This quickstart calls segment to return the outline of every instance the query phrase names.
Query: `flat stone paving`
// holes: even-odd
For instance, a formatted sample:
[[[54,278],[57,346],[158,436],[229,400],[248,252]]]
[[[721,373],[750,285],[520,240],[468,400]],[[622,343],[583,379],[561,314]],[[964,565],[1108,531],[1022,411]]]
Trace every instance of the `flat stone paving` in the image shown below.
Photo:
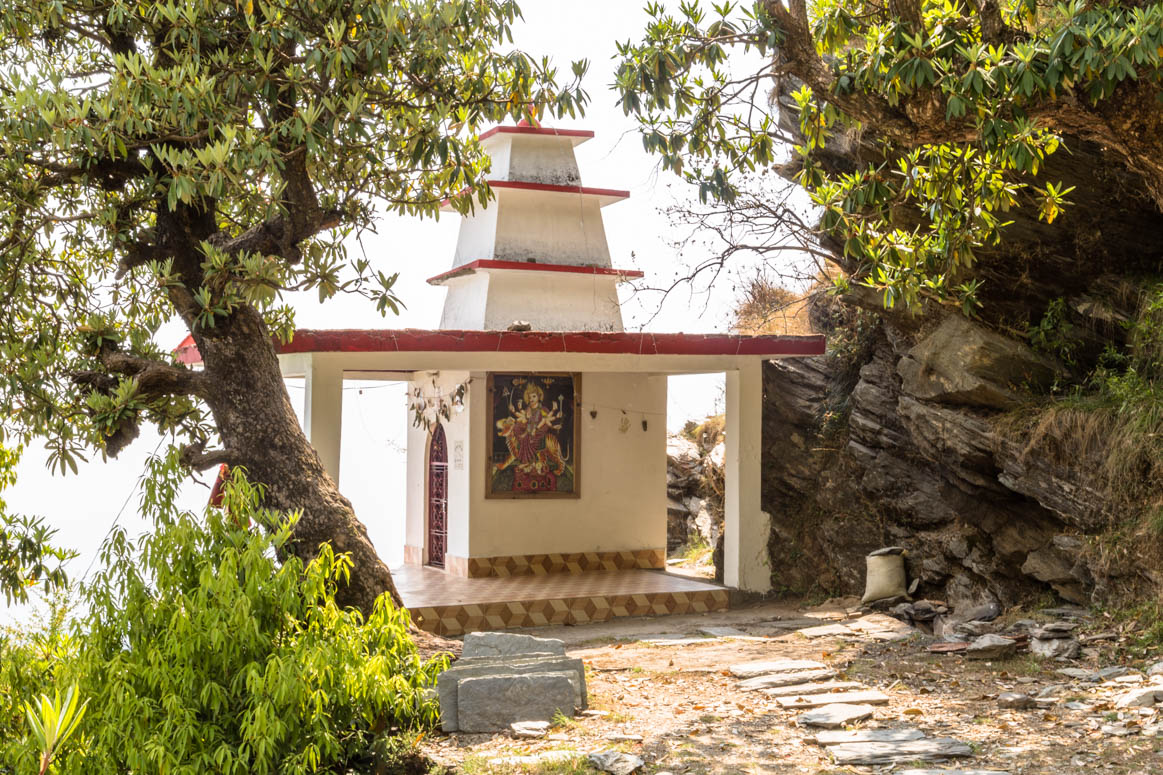
[[[889,703],[889,695],[854,681],[832,681],[822,683],[794,684],[784,687],[766,689],[770,693],[778,693],[777,704],[790,710],[805,709],[796,719],[797,725],[804,729],[821,728],[837,731],[819,731],[805,736],[804,742],[823,746],[836,765],[890,765],[928,761],[941,762],[952,759],[972,757],[973,751],[967,743],[948,737],[930,737],[918,728],[863,730],[840,730],[873,716],[873,706]],[[769,662],[750,662],[731,666],[728,672],[740,679],[739,688],[751,688],[766,681],[794,680],[808,671],[819,671],[823,664],[800,660],[778,660]],[[914,775],[972,773],[972,770],[913,770]],[[982,771],[991,775],[1007,775],[1004,771]]]

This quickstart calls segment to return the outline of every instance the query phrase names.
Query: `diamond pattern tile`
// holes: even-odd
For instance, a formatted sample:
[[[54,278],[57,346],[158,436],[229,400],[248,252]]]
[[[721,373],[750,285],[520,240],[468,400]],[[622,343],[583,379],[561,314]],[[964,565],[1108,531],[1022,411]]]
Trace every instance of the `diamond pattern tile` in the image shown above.
[[[456,576],[428,567],[406,566],[392,570],[396,585],[416,624],[424,630],[447,636],[461,635],[466,632],[554,624],[579,624],[605,621],[615,617],[693,613],[728,609],[728,590],[716,585],[655,570],[601,570],[583,573],[565,573],[479,578]]]

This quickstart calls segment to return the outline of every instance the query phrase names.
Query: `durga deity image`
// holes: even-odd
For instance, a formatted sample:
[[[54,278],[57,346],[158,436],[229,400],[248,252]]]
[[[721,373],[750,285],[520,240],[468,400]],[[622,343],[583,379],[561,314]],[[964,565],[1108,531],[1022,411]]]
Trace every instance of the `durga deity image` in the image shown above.
[[[569,432],[573,424],[573,398],[572,379],[567,377],[526,378],[515,376],[508,379],[501,378],[495,383],[494,416],[500,415],[507,408],[507,415],[495,420],[496,438],[495,448],[490,476],[494,492],[533,495],[541,493],[568,494],[573,488],[573,471],[570,462],[570,451],[563,447],[562,438],[572,442]],[[561,388],[560,392],[547,403],[546,398],[546,389]]]

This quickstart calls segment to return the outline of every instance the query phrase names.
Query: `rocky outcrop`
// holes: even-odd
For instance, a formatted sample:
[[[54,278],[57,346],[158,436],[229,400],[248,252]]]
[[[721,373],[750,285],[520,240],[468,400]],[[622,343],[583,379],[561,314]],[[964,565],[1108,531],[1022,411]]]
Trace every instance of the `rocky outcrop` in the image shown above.
[[[920,579],[919,596],[944,599],[955,607],[994,601],[1010,606],[1027,596],[1052,590],[1070,602],[1088,602],[1095,589],[1096,577],[1087,560],[1088,535],[1100,531],[1110,518],[1100,489],[1090,482],[1083,461],[1059,462],[1054,455],[1034,454],[1005,425],[1006,412],[1055,379],[1059,366],[1018,341],[1004,337],[956,314],[931,324],[907,326],[870,313],[852,313],[862,317],[859,327],[850,319],[834,330],[832,355],[772,362],[765,372],[765,455],[764,510],[773,516],[770,549],[774,588],[799,593],[859,594],[863,585],[863,556],[877,547],[893,544],[907,547],[909,579]]]
[[[723,517],[723,489],[725,447],[716,421],[710,417],[704,426],[696,426],[692,431],[697,431],[710,424],[717,426],[708,433],[691,432],[693,439],[681,434],[669,434],[667,442],[667,485],[668,509],[667,550],[673,555],[684,547],[697,543],[716,548],[722,535]]]

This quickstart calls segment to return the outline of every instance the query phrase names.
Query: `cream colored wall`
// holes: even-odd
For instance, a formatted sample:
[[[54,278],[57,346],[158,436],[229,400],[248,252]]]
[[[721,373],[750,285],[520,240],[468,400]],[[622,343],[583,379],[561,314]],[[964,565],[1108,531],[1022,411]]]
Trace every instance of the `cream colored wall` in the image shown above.
[[[567,138],[538,135],[508,135],[513,138],[511,148],[503,159],[503,168],[497,163],[500,159],[494,156],[494,170],[503,170],[502,175],[490,175],[491,178],[514,181],[524,181],[555,185],[580,185],[581,180],[571,140]]]
[[[581,435],[580,499],[485,499],[486,431],[486,388],[483,374],[473,376],[469,408],[471,432],[468,454],[472,504],[468,548],[470,557],[662,548],[666,542],[666,424],[667,384],[666,377],[619,373],[589,373],[582,376]],[[625,431],[620,430],[624,416],[629,422]]]
[[[447,553],[457,556],[467,556],[468,548],[469,456],[470,413],[467,407],[462,413],[453,413],[450,420],[442,420],[448,444],[448,540]],[[426,543],[427,463],[429,433],[426,428],[410,425],[407,437],[407,486],[405,539],[408,546],[422,547],[428,560]],[[469,378],[468,372],[444,371],[426,375],[409,383],[409,396],[418,386],[426,396],[434,392],[433,378],[447,396],[459,385]],[[461,467],[457,467],[459,443]]]
[[[623,331],[623,325],[617,290],[617,278],[612,276],[545,272],[524,272],[511,270],[492,274],[482,324],[475,327],[487,330],[505,330],[516,320],[529,321],[534,331]]]
[[[500,260],[519,261],[531,260],[548,263],[610,267],[611,261],[598,200],[594,197],[560,193],[548,194],[542,192],[517,189],[497,189],[497,202],[489,206],[497,210],[493,257]]]

